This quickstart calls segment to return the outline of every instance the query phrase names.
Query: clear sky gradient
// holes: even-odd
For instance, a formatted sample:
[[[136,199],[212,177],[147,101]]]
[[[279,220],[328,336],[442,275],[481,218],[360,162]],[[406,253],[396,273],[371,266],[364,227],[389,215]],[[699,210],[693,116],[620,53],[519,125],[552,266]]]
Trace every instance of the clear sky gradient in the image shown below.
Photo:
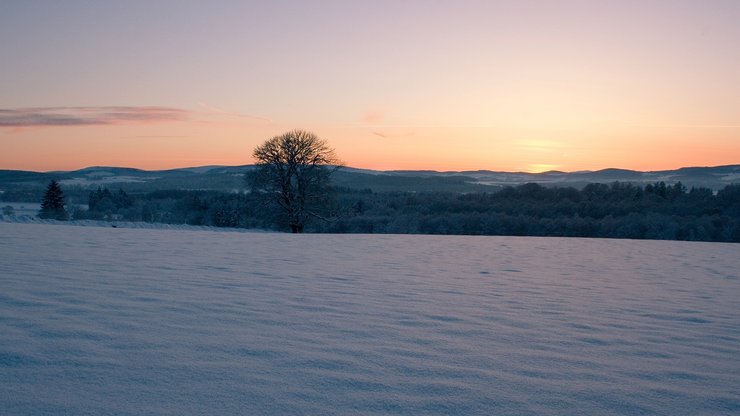
[[[294,128],[308,129],[328,140],[348,166],[379,169],[392,169],[568,171],[614,167],[651,170],[740,163],[740,0],[604,1],[376,1],[0,1],[0,169],[63,170],[95,165],[112,165],[154,169],[216,164],[233,165],[252,163],[251,150],[266,139]]]

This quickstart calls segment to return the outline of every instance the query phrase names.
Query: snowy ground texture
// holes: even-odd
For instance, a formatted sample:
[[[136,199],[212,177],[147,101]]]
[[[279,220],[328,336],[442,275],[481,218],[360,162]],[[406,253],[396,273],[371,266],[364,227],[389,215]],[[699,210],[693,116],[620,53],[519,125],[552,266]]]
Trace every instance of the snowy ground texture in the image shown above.
[[[318,415],[376,414],[587,415],[622,414],[703,415],[740,414],[740,244],[583,239],[372,235],[302,235],[60,226],[56,225],[0,223],[0,413],[10,415],[76,414],[113,415],[253,414]]]

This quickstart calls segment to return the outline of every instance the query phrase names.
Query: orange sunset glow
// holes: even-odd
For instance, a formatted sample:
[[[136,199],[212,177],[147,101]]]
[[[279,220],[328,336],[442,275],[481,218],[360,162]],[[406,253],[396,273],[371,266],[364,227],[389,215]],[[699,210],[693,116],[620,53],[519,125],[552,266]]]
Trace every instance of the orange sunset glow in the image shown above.
[[[740,3],[732,1],[686,2],[437,2],[403,2],[299,3],[224,2],[216,5],[183,3],[85,3],[3,4],[0,16],[0,32],[3,67],[0,80],[0,169],[68,170],[97,165],[160,169],[205,165],[239,165],[252,163],[251,150],[265,139],[294,128],[308,129],[328,141],[348,166],[376,169],[490,170],[531,172],[594,170],[613,167],[641,170],[732,164],[740,162],[740,28]]]

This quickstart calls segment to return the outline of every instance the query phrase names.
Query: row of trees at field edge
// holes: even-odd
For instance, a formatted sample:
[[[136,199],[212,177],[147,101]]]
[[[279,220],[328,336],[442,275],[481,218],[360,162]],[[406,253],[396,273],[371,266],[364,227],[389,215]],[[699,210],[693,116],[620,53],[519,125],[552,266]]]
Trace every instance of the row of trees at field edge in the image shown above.
[[[331,203],[326,205],[330,221],[313,221],[305,224],[305,231],[312,232],[354,233],[397,233],[560,236],[668,239],[740,242],[740,185],[728,186],[716,193],[704,188],[687,189],[680,184],[666,185],[662,183],[641,187],[625,183],[591,184],[580,190],[572,188],[551,188],[533,184],[505,188],[498,192],[465,194],[438,192],[419,193],[409,192],[379,192],[333,188]],[[78,209],[71,210],[73,219],[109,219],[214,226],[290,230],[289,218],[278,210],[268,209],[262,196],[250,193],[228,193],[209,191],[165,190],[128,196],[131,205],[108,202],[92,205],[90,210]],[[118,194],[104,190],[90,193]]]
[[[532,183],[488,193],[415,192],[378,192],[331,187],[330,175],[341,163],[326,142],[307,132],[296,130],[268,140],[253,151],[258,166],[246,176],[250,193],[174,190],[153,192],[131,196],[122,191],[112,192],[104,188],[91,192],[88,199],[88,210],[74,209],[73,218],[115,219],[229,227],[284,229],[294,232],[461,234],[484,235],[526,235],[668,239],[740,242],[740,185],[729,185],[715,194],[707,188],[686,189],[680,182],[670,186],[662,182],[641,187],[627,183],[591,184],[579,190],[571,187],[551,188]],[[57,211],[41,209],[47,217],[61,218]]]

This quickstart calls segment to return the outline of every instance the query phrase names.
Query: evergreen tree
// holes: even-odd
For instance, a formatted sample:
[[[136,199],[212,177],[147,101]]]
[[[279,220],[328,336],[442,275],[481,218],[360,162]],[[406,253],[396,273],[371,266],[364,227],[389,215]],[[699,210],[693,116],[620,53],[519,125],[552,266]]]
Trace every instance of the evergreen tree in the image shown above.
[[[41,208],[38,214],[40,218],[63,220],[67,220],[68,216],[64,206],[65,204],[64,196],[61,188],[59,184],[56,180],[52,180],[48,185],[42,201]]]
[[[106,199],[110,202],[106,205],[112,205],[112,195],[110,191],[106,188],[97,187],[99,188],[95,191],[93,191],[89,194],[88,203],[88,211],[102,211],[101,206],[101,202]]]

